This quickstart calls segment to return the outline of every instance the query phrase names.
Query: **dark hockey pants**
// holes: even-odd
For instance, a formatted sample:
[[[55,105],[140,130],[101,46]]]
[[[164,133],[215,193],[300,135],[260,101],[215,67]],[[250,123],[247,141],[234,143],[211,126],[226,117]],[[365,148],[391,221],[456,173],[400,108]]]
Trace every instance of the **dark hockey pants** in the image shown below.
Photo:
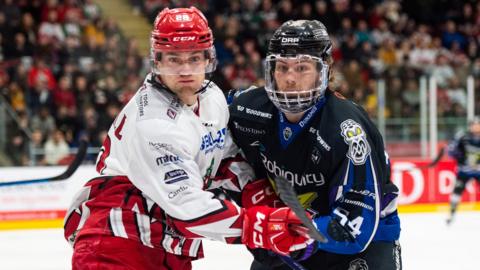
[[[300,264],[309,270],[402,270],[401,251],[400,244],[397,242],[373,242],[364,252],[357,254],[351,255],[335,254],[319,250],[311,257]],[[290,266],[284,265],[272,268],[270,265],[263,265],[257,261],[254,261],[251,267],[251,270],[291,270]]]

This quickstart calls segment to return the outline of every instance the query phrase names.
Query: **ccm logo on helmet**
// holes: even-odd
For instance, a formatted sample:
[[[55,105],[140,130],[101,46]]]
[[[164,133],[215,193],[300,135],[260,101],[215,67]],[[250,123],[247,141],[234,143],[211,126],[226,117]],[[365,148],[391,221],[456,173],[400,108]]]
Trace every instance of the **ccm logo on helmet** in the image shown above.
[[[182,41],[193,41],[195,40],[195,36],[184,36],[182,37],[173,37],[173,39],[171,39],[175,42]]]
[[[297,43],[299,42],[299,38],[291,38],[283,37],[281,40],[282,43]]]

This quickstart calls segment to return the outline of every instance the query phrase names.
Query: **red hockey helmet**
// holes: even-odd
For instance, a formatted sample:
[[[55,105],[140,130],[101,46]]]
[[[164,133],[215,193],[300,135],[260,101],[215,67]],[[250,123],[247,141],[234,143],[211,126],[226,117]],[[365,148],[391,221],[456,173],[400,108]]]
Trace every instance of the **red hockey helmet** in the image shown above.
[[[156,17],[151,35],[151,49],[152,71],[157,74],[178,74],[178,69],[171,65],[158,65],[164,54],[179,54],[183,52],[203,52],[206,61],[206,65],[199,65],[190,59],[182,60],[177,58],[177,64],[182,65],[187,62],[192,64],[194,69],[189,72],[196,73],[210,73],[214,71],[216,66],[216,59],[215,50],[213,44],[213,36],[207,20],[200,10],[194,7],[188,8],[177,8],[173,9],[165,8]]]

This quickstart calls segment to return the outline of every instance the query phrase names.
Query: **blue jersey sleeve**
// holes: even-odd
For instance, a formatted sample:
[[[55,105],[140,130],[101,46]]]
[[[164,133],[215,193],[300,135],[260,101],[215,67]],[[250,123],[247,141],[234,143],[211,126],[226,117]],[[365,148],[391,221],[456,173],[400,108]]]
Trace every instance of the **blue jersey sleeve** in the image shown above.
[[[344,175],[342,185],[333,189],[331,194],[334,198],[330,215],[326,216],[322,216],[314,220],[318,229],[326,235],[329,241],[324,244],[320,244],[319,248],[326,251],[343,254],[353,254],[358,253],[364,250],[372,240],[378,227],[380,212],[379,194],[380,194],[379,185],[373,162],[370,156],[362,166],[354,165],[352,161],[348,161]]]

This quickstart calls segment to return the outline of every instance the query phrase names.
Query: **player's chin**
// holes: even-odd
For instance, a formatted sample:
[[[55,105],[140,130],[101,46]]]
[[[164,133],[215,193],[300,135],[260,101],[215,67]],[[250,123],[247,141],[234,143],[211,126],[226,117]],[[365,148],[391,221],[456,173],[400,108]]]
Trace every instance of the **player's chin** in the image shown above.
[[[194,93],[198,91],[200,89],[201,85],[202,84],[195,83],[191,82],[193,83],[182,83],[177,86],[179,86],[178,89],[180,89],[181,92],[188,93]]]

